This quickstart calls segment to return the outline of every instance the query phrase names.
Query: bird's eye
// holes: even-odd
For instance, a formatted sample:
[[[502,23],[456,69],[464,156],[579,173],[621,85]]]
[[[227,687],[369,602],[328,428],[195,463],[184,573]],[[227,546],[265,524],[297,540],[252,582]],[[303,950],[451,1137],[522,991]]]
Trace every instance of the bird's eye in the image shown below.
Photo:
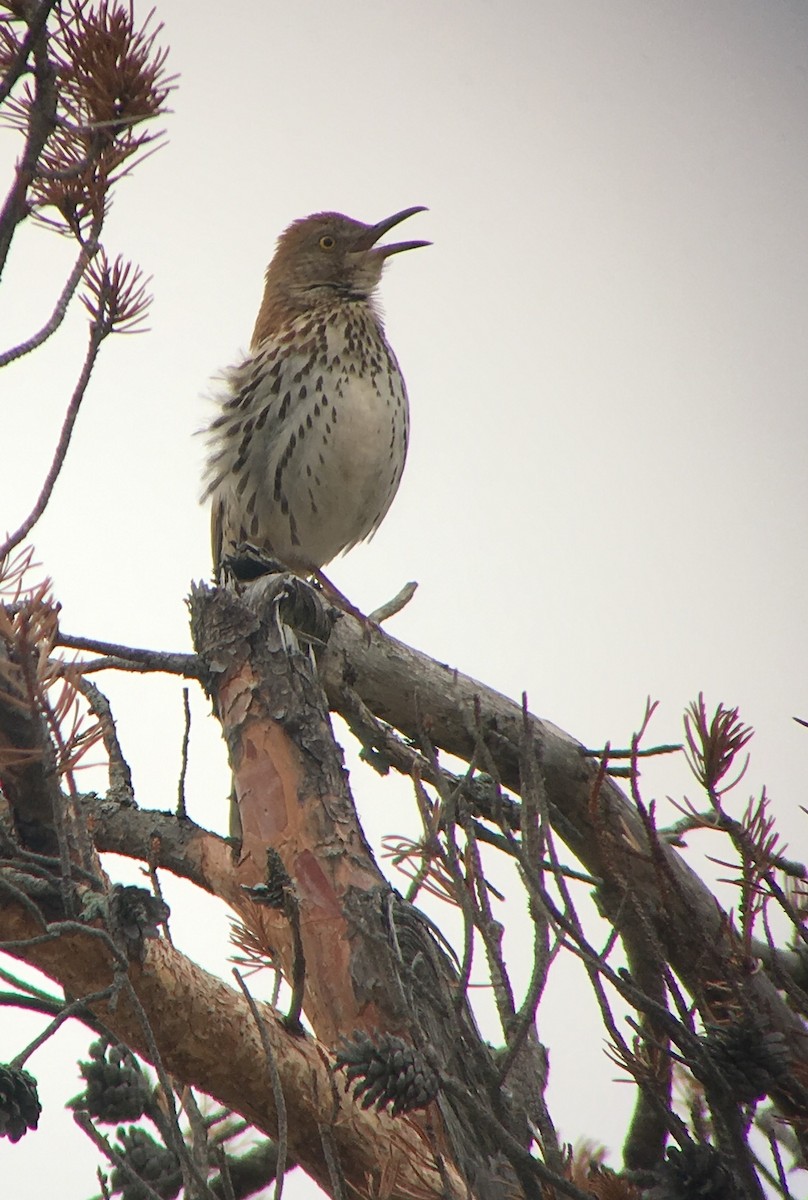
[[[335,239],[329,235],[324,235],[319,240],[319,245],[321,249],[329,251],[333,249],[335,245]]]

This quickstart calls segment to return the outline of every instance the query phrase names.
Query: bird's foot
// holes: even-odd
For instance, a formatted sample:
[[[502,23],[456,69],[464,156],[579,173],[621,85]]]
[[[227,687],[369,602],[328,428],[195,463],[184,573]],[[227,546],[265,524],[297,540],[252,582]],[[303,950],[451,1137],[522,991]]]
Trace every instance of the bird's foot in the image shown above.
[[[288,569],[283,563],[266,552],[250,543],[244,542],[235,547],[233,552],[222,557],[216,573],[217,581],[225,585],[235,583],[249,583],[265,575],[288,573]]]

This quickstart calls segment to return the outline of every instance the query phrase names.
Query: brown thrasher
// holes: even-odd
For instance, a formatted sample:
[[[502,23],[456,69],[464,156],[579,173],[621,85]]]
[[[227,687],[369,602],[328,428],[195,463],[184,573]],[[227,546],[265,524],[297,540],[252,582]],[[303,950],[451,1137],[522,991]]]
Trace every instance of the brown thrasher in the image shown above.
[[[300,574],[315,574],[339,553],[372,536],[389,509],[399,485],[407,453],[409,412],[406,387],[373,299],[385,262],[392,254],[430,244],[422,240],[377,246],[382,235],[424,207],[411,207],[370,226],[336,213],[321,213],[297,220],[281,236],[266,273],[265,289],[248,356],[225,373],[218,414],[208,428],[209,450],[204,498],[211,497],[213,557],[217,579],[223,563],[251,547]]]

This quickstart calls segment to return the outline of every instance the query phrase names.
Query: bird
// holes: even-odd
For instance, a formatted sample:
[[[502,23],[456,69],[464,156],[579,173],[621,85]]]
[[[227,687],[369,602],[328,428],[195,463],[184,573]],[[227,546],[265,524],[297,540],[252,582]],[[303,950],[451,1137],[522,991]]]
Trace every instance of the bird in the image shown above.
[[[370,225],[336,212],[319,212],[293,222],[280,236],[265,275],[265,288],[247,356],[222,374],[216,414],[207,428],[208,452],[203,500],[210,499],[214,574],[218,582],[229,565],[238,576],[238,562],[245,549],[277,561],[293,573],[324,579],[322,568],[340,554],[374,535],[389,509],[401,481],[409,439],[409,403],[404,379],[386,335],[376,295],[384,266],[392,255],[431,244],[420,239],[379,245],[387,232],[426,208],[416,205]]]

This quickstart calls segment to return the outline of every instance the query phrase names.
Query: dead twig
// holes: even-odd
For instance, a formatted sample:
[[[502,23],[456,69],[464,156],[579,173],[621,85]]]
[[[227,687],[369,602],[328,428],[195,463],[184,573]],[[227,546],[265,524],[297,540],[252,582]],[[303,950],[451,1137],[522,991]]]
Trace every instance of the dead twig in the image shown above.
[[[274,1192],[274,1200],[281,1200],[287,1160],[288,1142],[288,1118],[285,1099],[274,1053],[262,1018],[257,1005],[238,970],[233,967],[233,974],[248,1004],[260,1037],[265,1056],[268,1073],[275,1101],[278,1125],[276,1174]]]
[[[78,413],[103,340],[106,335],[101,326],[91,329],[86,357],[69,404],[51,464],[38,498],[29,514],[17,529],[0,544],[0,561],[20,544],[29,534],[45,510],[49,502],[57,479],[63,466]]]
[[[60,630],[56,634],[55,644],[66,648],[82,650],[102,655],[109,661],[103,662],[103,667],[160,672],[179,675],[186,678],[202,679],[203,674],[201,663],[195,654],[155,650],[135,647],[67,634]],[[102,667],[80,662],[73,664],[87,674],[87,667],[102,669]]]
[[[418,586],[417,582],[411,581],[403,586],[395,596],[375,609],[367,618],[370,622],[378,625],[399,612],[410,602]]]
[[[178,786],[178,797],[176,815],[183,820],[187,817],[185,786],[188,764],[188,756],[191,722],[191,714],[188,688],[184,686],[183,692],[184,726],[181,754],[181,765]]]

